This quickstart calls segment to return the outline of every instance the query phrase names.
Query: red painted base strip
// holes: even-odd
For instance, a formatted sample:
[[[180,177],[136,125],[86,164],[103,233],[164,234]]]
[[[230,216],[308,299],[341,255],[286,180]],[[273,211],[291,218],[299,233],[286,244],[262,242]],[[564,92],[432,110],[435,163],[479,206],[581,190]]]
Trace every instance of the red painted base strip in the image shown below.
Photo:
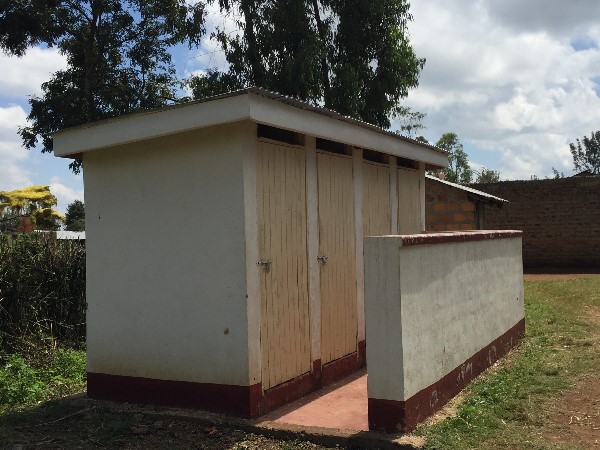
[[[421,422],[443,406],[453,397],[457,394],[474,378],[480,374],[515,346],[525,331],[525,320],[523,319],[509,330],[442,378],[405,401],[400,401],[372,398],[368,399],[369,430],[392,432],[410,432]]]
[[[323,366],[320,360],[313,361],[313,371],[263,392],[260,383],[250,386],[243,386],[163,380],[87,372],[87,391],[91,398],[115,401],[207,410],[247,418],[255,418],[286,404],[337,380],[353,373],[365,365],[365,342],[358,343],[358,351],[352,354]]]
[[[256,391],[260,392],[260,385],[244,386],[203,383],[151,379],[145,378],[113,375],[87,372],[87,394],[92,398],[115,401],[176,407],[208,410],[216,412],[248,418],[252,417],[251,399],[256,396]]]

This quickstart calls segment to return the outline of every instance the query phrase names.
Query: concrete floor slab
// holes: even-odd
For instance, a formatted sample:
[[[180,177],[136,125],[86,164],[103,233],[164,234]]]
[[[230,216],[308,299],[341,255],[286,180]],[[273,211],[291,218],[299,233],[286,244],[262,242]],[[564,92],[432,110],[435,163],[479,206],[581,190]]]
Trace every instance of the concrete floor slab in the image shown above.
[[[282,424],[356,431],[368,431],[368,410],[367,377],[366,368],[352,375],[308,395],[296,401],[282,407],[262,417],[261,420]]]

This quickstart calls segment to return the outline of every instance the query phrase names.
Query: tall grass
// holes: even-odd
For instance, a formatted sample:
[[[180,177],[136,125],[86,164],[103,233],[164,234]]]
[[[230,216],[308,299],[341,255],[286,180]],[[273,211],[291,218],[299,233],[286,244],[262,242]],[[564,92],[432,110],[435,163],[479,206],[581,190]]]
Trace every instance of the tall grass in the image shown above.
[[[32,339],[48,339],[69,344],[84,342],[85,336],[85,246],[78,241],[56,240],[49,236],[38,233],[25,233],[11,237],[0,234],[0,350],[7,353],[16,352],[23,342]]]

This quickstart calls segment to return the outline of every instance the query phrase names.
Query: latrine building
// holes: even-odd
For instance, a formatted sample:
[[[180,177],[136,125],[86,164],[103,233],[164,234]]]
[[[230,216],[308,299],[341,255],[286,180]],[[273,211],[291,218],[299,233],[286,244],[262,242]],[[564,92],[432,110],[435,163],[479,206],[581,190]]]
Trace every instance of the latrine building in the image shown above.
[[[365,338],[363,236],[420,233],[425,227],[425,170],[446,166],[447,153],[336,113],[266,91],[253,88],[226,95],[109,120],[59,132],[54,137],[55,155],[83,160],[86,206],[88,395],[98,398],[201,408],[253,418],[360,368],[365,362]]]

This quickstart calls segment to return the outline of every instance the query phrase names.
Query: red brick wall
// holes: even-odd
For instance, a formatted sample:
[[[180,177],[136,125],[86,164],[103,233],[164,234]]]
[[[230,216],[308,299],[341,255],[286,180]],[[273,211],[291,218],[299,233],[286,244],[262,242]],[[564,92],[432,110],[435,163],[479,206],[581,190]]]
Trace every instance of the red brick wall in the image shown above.
[[[528,267],[563,267],[572,266],[596,268],[600,267],[600,176],[598,177],[575,177],[559,179],[520,181],[510,181],[488,184],[472,185],[475,188],[510,201],[502,209],[486,208],[485,229],[510,229],[523,230],[523,255],[524,265]]]
[[[476,204],[468,199],[466,192],[442,183],[426,178],[426,231],[450,231],[478,229],[476,214]]]

